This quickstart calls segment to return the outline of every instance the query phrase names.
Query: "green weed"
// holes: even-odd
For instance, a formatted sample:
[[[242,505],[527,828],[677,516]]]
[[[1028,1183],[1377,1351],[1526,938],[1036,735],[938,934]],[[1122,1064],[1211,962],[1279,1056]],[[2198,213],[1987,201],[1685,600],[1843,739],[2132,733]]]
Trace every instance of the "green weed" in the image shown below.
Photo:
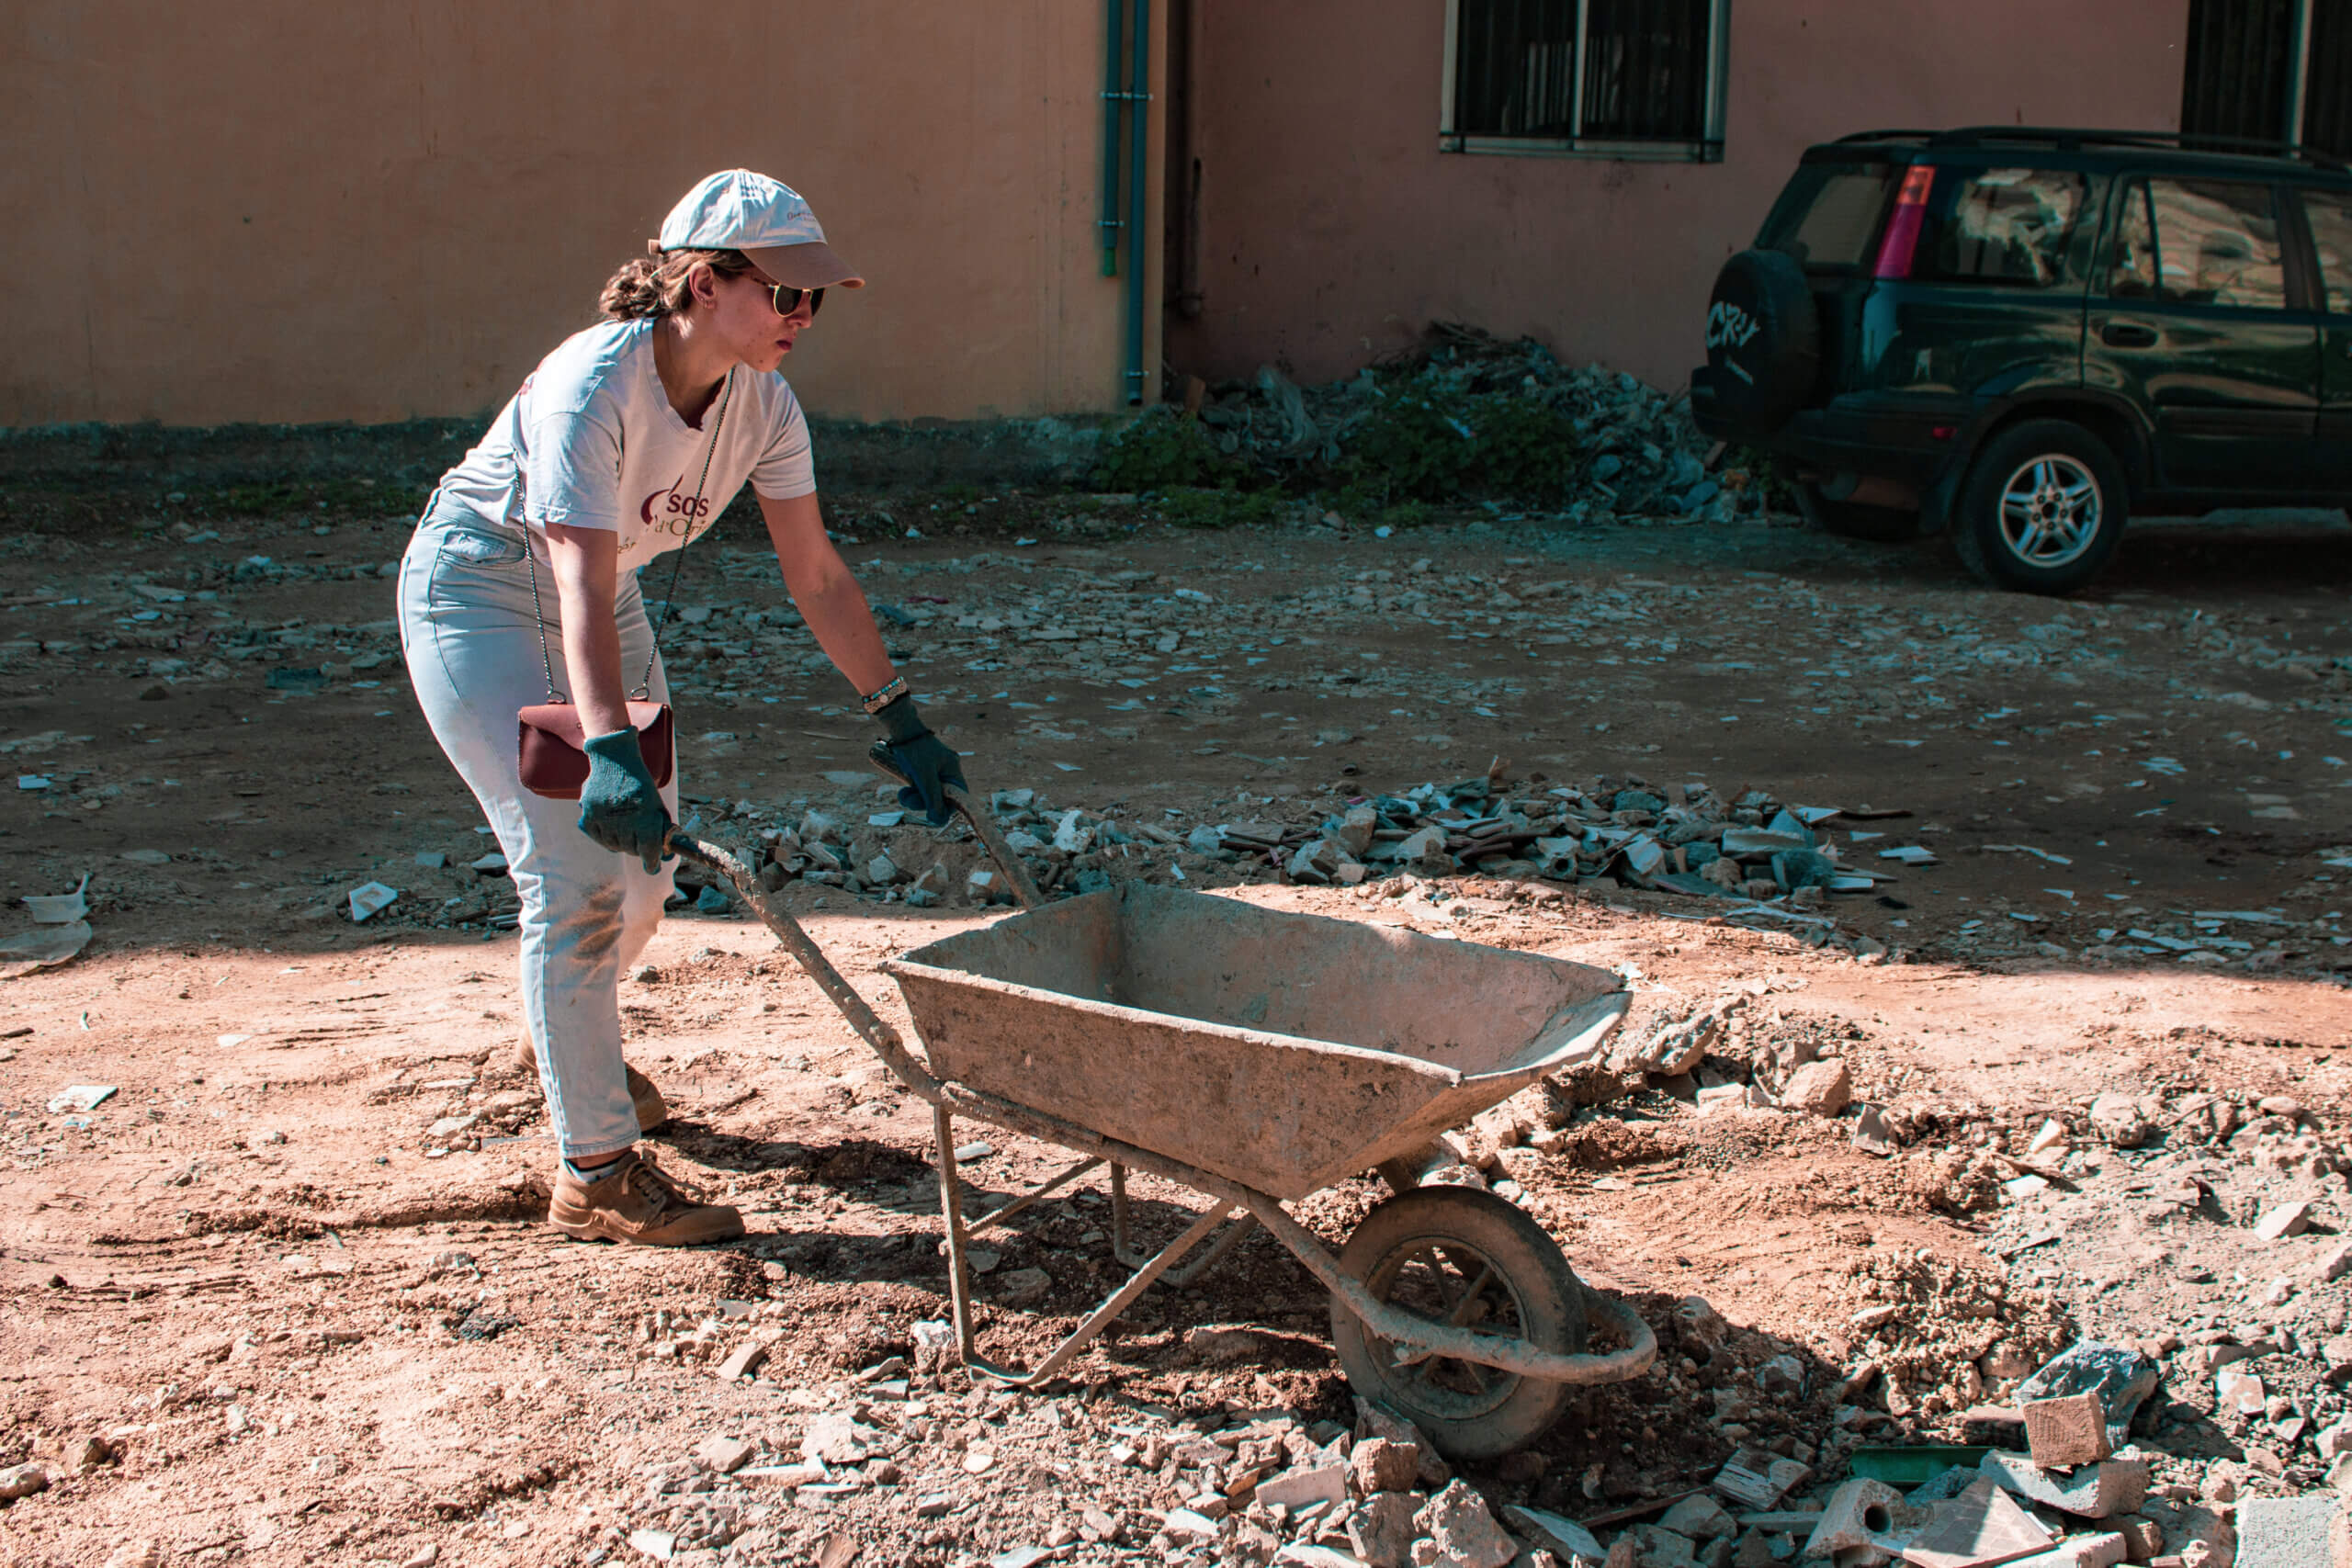
[[[1167,405],[1155,405],[1133,421],[1103,437],[1089,481],[1097,491],[1136,491],[1198,486],[1228,467],[1216,451],[1201,423]]]

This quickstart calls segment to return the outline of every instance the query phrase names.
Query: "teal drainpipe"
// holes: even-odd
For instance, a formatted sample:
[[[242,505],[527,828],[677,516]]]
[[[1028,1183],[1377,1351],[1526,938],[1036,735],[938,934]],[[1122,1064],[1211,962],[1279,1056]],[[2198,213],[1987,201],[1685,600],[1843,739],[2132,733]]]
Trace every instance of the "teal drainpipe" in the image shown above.
[[[1099,225],[1102,248],[1102,276],[1116,276],[1120,216],[1119,144],[1122,106],[1122,0],[1105,0],[1107,42],[1103,100],[1103,181]]]
[[[1126,229],[1129,269],[1127,280],[1127,346],[1125,385],[1129,404],[1146,402],[1144,355],[1145,267],[1141,247],[1147,229],[1145,215],[1149,92],[1148,62],[1150,0],[1133,0],[1131,87],[1126,99],[1129,107],[1130,170]],[[1116,0],[1110,0],[1115,13]]]

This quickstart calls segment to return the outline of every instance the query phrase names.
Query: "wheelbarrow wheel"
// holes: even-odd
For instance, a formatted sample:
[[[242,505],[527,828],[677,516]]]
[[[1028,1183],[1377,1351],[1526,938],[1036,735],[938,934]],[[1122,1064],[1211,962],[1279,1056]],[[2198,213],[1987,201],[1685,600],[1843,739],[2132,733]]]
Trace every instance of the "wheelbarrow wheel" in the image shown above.
[[[1553,1239],[1523,1212],[1488,1191],[1441,1185],[1407,1191],[1378,1203],[1357,1227],[1340,1255],[1340,1266],[1381,1302],[1430,1321],[1519,1339],[1544,1351],[1577,1355],[1585,1349],[1587,1315],[1583,1289]],[[1342,1369],[1354,1391],[1412,1419],[1447,1457],[1460,1461],[1490,1458],[1519,1449],[1551,1426],[1573,1395],[1572,1386],[1448,1358],[1402,1363],[1393,1343],[1379,1338],[1334,1296],[1331,1306],[1332,1337]]]

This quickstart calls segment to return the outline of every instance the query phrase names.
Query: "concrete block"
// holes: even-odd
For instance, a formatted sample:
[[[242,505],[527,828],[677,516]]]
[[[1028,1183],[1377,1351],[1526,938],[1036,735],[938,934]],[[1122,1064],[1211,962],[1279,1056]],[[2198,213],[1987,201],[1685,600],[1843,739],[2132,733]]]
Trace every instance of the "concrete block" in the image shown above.
[[[2103,1405],[2097,1393],[2086,1393],[2066,1396],[2026,1401],[2019,1406],[2032,1461],[2041,1467],[2072,1467],[2094,1463],[2111,1456]]]
[[[1871,1547],[1873,1538],[1893,1529],[1903,1497],[1894,1488],[1878,1481],[1857,1476],[1836,1487],[1825,1504],[1822,1517],[1804,1544],[1802,1554],[1806,1557],[1826,1556],[1842,1549]]]
[[[2000,1487],[2028,1500],[2089,1519],[2138,1511],[2147,1491],[2150,1466],[2144,1459],[2109,1459],[2078,1469],[2070,1476],[2057,1476],[2040,1470],[2028,1456],[1996,1450],[1985,1455],[1979,1468]]]
[[[2236,1568],[2316,1568],[2330,1562],[2329,1532],[2341,1503],[2331,1494],[2318,1493],[2290,1498],[2243,1498],[2238,1502],[2235,1521],[2237,1539]]]

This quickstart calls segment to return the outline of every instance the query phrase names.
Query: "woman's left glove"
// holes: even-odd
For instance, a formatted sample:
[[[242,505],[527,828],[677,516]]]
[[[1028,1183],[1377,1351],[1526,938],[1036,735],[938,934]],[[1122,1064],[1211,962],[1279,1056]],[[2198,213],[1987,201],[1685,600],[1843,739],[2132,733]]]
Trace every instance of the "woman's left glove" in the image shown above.
[[[892,759],[910,784],[898,793],[901,805],[908,809],[922,809],[933,827],[944,825],[952,813],[944,786],[952,784],[961,791],[969,788],[961,772],[959,757],[924,726],[910,694],[896,698],[875,713],[886,732]]]
[[[637,730],[624,729],[583,740],[582,750],[590,759],[590,773],[580,795],[579,829],[599,845],[616,853],[639,856],[648,874],[658,872],[664,856],[672,819],[643,757]]]

